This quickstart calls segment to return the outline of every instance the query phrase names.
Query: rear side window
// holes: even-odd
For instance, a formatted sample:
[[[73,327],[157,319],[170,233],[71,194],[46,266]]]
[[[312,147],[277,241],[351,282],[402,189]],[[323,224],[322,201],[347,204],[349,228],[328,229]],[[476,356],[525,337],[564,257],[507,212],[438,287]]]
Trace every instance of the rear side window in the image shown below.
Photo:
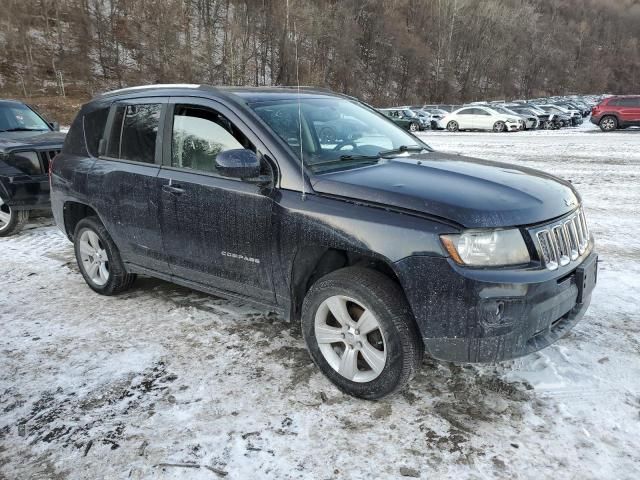
[[[161,109],[161,104],[127,105],[116,105],[108,141],[106,155],[112,158],[136,161],[146,163],[155,163],[156,141]]]
[[[256,151],[244,135],[225,116],[210,108],[182,105],[176,105],[173,118],[172,149],[171,166],[181,168],[185,168],[212,173],[216,172],[215,160],[218,153],[228,150],[247,148]]]

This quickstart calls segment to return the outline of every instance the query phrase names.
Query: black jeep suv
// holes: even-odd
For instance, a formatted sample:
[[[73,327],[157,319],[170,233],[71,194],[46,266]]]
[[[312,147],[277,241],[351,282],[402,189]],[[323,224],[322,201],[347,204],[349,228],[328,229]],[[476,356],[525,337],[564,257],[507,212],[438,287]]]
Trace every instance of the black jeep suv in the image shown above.
[[[21,102],[9,100],[0,100],[0,237],[7,236],[19,231],[28,220],[30,210],[49,209],[49,185],[48,172],[50,160],[61,150],[65,135],[56,131],[59,127],[54,123],[48,123],[34,110]]]
[[[343,391],[364,398],[378,398],[404,385],[420,366],[424,350],[437,359],[464,362],[491,362],[526,355],[549,345],[569,331],[586,311],[596,279],[596,257],[579,196],[571,184],[540,171],[436,152],[380,114],[352,98],[323,91],[276,88],[223,88],[157,85],[120,90],[97,97],[81,109],[52,168],[52,207],[58,227],[73,241],[80,270],[90,288],[106,296],[130,288],[137,274],[147,274],[207,292],[251,300],[290,319],[301,319],[303,335],[312,358],[325,375]],[[355,136],[336,142],[321,138],[317,127],[345,118],[357,120],[363,126]]]

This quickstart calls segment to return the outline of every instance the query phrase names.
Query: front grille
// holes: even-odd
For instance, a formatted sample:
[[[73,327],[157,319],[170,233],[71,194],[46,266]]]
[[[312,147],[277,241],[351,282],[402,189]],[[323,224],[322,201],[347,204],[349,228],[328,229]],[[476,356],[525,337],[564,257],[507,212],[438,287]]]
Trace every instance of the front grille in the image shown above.
[[[43,173],[48,173],[51,162],[55,156],[59,154],[61,150],[47,150],[38,152],[42,163]]]
[[[589,233],[586,222],[583,209],[581,208],[568,217],[536,229],[534,234],[541,258],[546,268],[550,270],[555,270],[560,266],[566,265],[576,260],[586,252],[589,242]]]

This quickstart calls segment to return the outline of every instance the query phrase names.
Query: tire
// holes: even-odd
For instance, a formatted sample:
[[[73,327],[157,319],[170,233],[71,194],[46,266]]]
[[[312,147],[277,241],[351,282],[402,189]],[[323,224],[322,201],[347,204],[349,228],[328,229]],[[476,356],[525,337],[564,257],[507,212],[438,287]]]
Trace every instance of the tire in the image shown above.
[[[616,117],[615,116],[607,115],[609,116],[605,116],[600,120],[599,125],[600,129],[605,132],[613,131],[617,129],[618,127],[618,122]]]
[[[419,125],[415,123],[411,123],[409,127],[409,131],[411,132],[415,132],[419,131]]]
[[[74,248],[78,266],[83,277],[90,288],[101,295],[113,295],[129,289],[135,280],[136,275],[127,273],[121,260],[119,251],[105,228],[97,217],[91,216],[78,221],[74,234]],[[97,270],[89,271],[92,265],[99,264]]]
[[[459,129],[459,124],[455,121],[449,121],[447,124],[447,130],[451,132],[457,132]]]
[[[503,132],[506,130],[506,126],[504,122],[502,121],[498,121],[494,123],[493,127],[493,131],[496,132]]]
[[[313,361],[327,378],[342,391],[352,396],[371,400],[380,398],[401,388],[408,383],[420,366],[424,353],[424,346],[408,304],[400,287],[388,277],[377,271],[359,267],[348,267],[331,273],[319,279],[311,288],[304,299],[301,320],[304,339]],[[324,341],[318,342],[318,333],[324,331]],[[369,331],[360,332],[358,328],[365,328]],[[335,316],[334,311],[343,313]]]
[[[6,237],[17,233],[22,229],[29,219],[29,210],[17,210],[11,209],[0,197],[0,237]]]

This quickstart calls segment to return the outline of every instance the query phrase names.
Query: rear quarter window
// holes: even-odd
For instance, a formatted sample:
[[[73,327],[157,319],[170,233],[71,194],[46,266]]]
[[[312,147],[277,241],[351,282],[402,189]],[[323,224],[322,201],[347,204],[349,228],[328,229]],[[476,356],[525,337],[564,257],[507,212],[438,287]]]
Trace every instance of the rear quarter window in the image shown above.
[[[66,153],[83,156],[87,155],[98,156],[98,148],[100,140],[103,136],[109,112],[110,105],[87,105],[82,108],[80,112],[74,120],[66,137],[63,150]],[[87,146],[89,150],[87,153]]]

